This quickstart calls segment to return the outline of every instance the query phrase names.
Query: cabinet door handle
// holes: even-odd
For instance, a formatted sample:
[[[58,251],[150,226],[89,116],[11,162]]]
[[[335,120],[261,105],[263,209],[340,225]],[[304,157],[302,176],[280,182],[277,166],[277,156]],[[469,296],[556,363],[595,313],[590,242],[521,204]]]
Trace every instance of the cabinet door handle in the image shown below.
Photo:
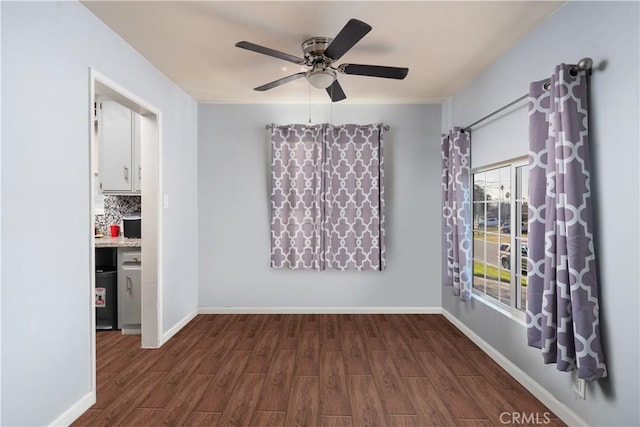
[[[141,180],[141,166],[139,166],[139,178],[137,178]]]
[[[124,170],[124,177],[125,181],[128,181],[129,179],[129,170],[127,166],[123,166]]]
[[[126,287],[129,294],[132,294],[132,281],[131,277],[127,275],[126,278]]]

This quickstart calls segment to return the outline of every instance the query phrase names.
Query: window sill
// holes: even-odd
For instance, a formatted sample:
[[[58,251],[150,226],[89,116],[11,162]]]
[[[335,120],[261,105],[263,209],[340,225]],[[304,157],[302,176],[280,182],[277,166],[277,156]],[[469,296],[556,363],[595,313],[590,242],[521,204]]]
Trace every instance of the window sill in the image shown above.
[[[491,308],[497,311],[507,317],[523,325],[526,325],[526,317],[525,312],[515,308],[511,307],[499,302],[494,299],[479,292],[474,289],[472,293],[474,299]]]

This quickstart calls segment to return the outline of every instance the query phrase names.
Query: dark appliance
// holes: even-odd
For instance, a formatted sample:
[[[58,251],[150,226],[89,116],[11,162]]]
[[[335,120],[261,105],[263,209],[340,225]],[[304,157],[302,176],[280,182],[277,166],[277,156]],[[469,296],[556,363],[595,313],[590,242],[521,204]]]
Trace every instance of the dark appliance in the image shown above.
[[[125,238],[141,238],[141,214],[138,212],[134,213],[130,213],[123,216],[123,234]]]
[[[96,329],[101,330],[109,330],[117,328],[117,271],[112,265],[107,267],[96,267],[95,297],[96,315]]]

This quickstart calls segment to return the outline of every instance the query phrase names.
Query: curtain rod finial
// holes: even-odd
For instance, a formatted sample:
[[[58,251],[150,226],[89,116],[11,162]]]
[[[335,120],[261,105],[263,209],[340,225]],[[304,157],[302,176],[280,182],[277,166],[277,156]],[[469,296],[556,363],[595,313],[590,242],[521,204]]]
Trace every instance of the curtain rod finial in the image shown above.
[[[580,60],[577,65],[579,69],[584,70],[591,70],[593,65],[593,59],[589,57],[585,57]]]

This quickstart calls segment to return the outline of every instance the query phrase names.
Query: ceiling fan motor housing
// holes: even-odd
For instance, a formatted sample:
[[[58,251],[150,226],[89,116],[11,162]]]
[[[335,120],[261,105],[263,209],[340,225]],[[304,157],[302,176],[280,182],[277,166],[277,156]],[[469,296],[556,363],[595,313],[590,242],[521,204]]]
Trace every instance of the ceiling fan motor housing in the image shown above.
[[[302,48],[304,56],[307,61],[307,65],[311,66],[318,62],[326,62],[331,61],[323,55],[326,49],[332,41],[333,39],[326,37],[313,37],[306,40],[302,44]]]
[[[336,73],[330,68],[331,60],[324,56],[324,52],[331,42],[332,38],[322,37],[312,37],[302,43],[302,48],[307,64],[313,68],[306,73],[307,79],[311,85],[319,89],[324,89],[330,86],[336,80]]]

